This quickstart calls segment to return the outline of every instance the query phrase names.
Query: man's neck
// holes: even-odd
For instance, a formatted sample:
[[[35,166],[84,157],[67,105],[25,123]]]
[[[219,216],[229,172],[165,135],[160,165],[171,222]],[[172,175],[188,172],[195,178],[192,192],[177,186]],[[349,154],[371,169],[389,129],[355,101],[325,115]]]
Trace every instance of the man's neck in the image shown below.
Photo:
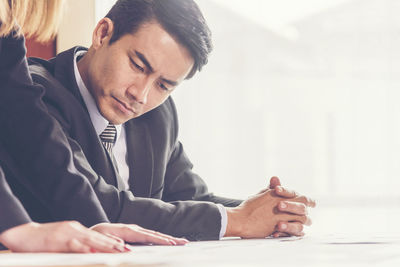
[[[89,68],[90,56],[91,52],[89,48],[89,51],[83,55],[83,56],[81,59],[77,61],[77,65],[79,73],[86,87],[90,93],[91,94],[93,95],[91,88],[91,86],[88,76],[89,78],[88,72]]]

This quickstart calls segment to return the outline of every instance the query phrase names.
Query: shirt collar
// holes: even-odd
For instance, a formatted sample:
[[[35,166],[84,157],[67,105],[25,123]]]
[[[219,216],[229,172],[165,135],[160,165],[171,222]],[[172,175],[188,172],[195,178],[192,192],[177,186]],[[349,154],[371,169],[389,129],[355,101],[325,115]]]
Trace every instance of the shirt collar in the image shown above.
[[[82,56],[87,52],[81,50],[76,53],[74,57],[74,72],[76,81],[81,95],[84,101],[90,116],[93,125],[98,136],[105,130],[109,123],[101,114],[99,111],[95,101],[93,97],[85,85],[83,81],[77,66],[77,57]],[[116,141],[119,137],[121,132],[121,125],[115,125],[117,133],[116,134]]]

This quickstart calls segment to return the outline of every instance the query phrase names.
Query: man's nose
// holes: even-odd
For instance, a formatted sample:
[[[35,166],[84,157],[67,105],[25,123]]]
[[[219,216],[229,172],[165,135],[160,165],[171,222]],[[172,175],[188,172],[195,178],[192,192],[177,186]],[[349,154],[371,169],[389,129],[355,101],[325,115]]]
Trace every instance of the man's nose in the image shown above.
[[[128,94],[138,102],[141,104],[146,104],[148,99],[148,95],[152,86],[152,82],[151,79],[141,79],[140,81],[136,81],[136,83],[129,87],[128,90]]]

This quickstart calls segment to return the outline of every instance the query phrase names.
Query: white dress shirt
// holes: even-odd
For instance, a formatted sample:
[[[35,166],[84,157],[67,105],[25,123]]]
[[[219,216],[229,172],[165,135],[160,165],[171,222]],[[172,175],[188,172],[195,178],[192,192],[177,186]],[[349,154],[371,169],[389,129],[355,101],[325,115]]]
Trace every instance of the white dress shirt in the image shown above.
[[[92,122],[96,132],[98,136],[105,130],[109,123],[100,113],[93,97],[87,88],[82,79],[77,66],[77,57],[82,56],[87,52],[85,51],[79,51],[75,54],[74,63],[74,72],[77,85],[84,101],[90,116]],[[129,190],[129,186],[128,182],[129,178],[129,166],[127,160],[127,154],[126,131],[124,125],[115,125],[117,133],[116,134],[116,140],[114,144],[113,150],[113,154],[117,163],[118,170],[119,174],[123,181],[125,189]],[[221,215],[221,223],[220,238],[224,236],[226,231],[227,223],[227,212],[225,207],[221,204],[217,204],[217,206]]]

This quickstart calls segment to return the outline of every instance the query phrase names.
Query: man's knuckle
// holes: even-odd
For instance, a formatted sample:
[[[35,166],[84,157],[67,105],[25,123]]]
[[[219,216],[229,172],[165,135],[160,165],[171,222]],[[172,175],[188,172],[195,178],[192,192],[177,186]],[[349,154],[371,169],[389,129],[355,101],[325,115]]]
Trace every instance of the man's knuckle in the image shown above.
[[[301,209],[303,214],[306,215],[308,214],[308,210],[306,206],[307,205],[301,204]]]

